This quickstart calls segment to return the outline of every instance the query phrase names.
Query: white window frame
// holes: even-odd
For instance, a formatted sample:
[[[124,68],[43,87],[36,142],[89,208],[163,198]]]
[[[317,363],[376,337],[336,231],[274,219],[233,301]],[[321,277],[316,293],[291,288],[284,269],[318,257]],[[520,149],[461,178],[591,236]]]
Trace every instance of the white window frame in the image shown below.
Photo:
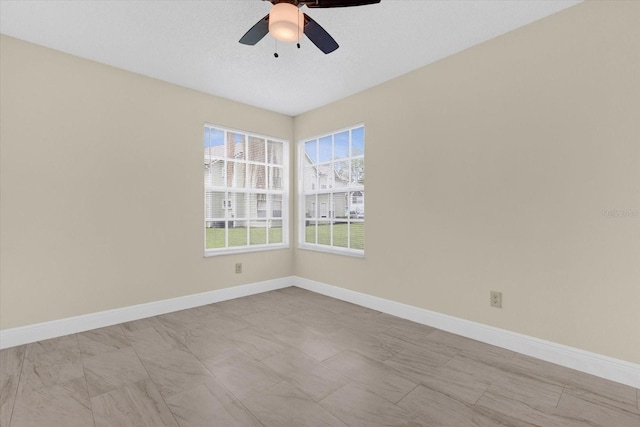
[[[215,129],[224,132],[224,140],[223,159],[216,157],[216,162],[222,162],[222,177],[223,185],[206,184],[207,175],[212,176],[212,172],[204,172],[203,192],[205,208],[203,212],[204,257],[270,250],[285,249],[289,247],[289,171],[291,167],[289,157],[289,141],[284,139],[230,128],[213,124],[206,123],[203,127],[203,140],[206,144],[207,128]],[[266,165],[265,187],[268,187],[269,175],[269,165],[282,167],[282,190],[263,188],[249,188],[246,183],[244,187],[230,187],[226,176],[227,162],[232,160],[245,165],[245,182],[248,178],[246,171],[249,170],[249,165]],[[269,217],[269,211],[274,212],[268,207],[271,203],[267,202],[267,218],[252,217],[249,213],[246,218],[234,218],[230,216],[233,210],[230,193],[250,195],[266,194],[269,201],[269,195],[278,195],[282,197],[280,218]],[[265,162],[250,161],[245,153],[244,160],[227,159],[227,151],[228,133],[240,134],[244,136],[245,146],[251,137],[263,139],[267,145],[265,151]],[[282,242],[274,243],[268,243],[269,232],[266,236],[266,244],[250,244],[251,220],[260,221],[267,221],[267,231],[270,227],[269,221],[282,221]],[[229,238],[228,233],[231,223],[237,221],[244,221],[248,223],[247,244],[243,246],[229,246]],[[225,236],[225,246],[218,248],[207,248],[207,229],[209,224],[224,222]],[[207,217],[207,194],[225,192],[222,201],[222,216],[213,216]],[[283,143],[281,165],[273,163],[268,163],[268,141]]]
[[[305,191],[305,143],[315,140],[319,141],[321,138],[331,137],[333,143],[335,135],[348,131],[349,135],[350,153],[349,160],[362,158],[366,162],[365,153],[355,156],[351,156],[351,131],[360,128],[366,133],[364,124],[359,124],[342,129],[336,130],[332,132],[303,139],[298,141],[297,148],[298,164],[297,168],[298,188],[298,212],[297,216],[298,224],[298,248],[307,250],[359,257],[364,257],[366,249],[347,248],[333,245],[333,227],[330,234],[330,245],[306,242],[306,224],[309,219],[306,215],[306,196],[324,194],[330,194],[330,200],[334,200],[333,193],[348,193],[350,198],[352,193],[359,192],[365,195],[365,185],[352,185],[350,176],[348,187],[331,188],[327,183],[320,184],[319,180],[311,185],[311,189]],[[311,220],[321,221],[320,202],[317,198],[313,205],[313,210],[317,210],[317,216]],[[327,220],[335,221],[334,212],[335,206],[327,206]],[[348,224],[365,222],[364,218],[352,217],[348,214]],[[325,165],[330,162],[318,162],[317,165]],[[335,153],[331,154],[332,162],[335,158]],[[366,152],[366,136],[364,142]],[[316,229],[316,243],[318,238]],[[350,232],[347,237],[350,239]]]

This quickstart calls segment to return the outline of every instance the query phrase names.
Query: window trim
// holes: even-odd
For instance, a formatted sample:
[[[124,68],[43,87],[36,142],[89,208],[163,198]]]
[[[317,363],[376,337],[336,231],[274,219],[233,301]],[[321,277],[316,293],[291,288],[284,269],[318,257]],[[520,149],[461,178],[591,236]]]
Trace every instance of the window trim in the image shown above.
[[[224,185],[225,197],[223,202],[231,204],[231,200],[227,198],[230,193],[253,194],[278,195],[282,195],[281,208],[281,217],[276,220],[282,220],[282,242],[240,246],[227,246],[219,248],[207,248],[207,222],[212,219],[207,217],[206,206],[207,190],[212,191],[212,186],[208,186],[203,179],[202,184],[203,205],[202,216],[204,258],[224,255],[255,252],[286,249],[290,248],[290,217],[290,186],[289,179],[291,166],[290,157],[290,142],[286,139],[228,127],[205,122],[203,126],[203,141],[206,140],[207,128],[213,128],[228,133],[243,134],[246,143],[252,137],[265,140],[266,145],[270,141],[283,143],[282,158],[282,191],[265,188],[231,187]],[[261,164],[263,163],[249,160],[245,157],[243,161],[245,165]],[[246,220],[270,220],[267,218],[253,218],[249,216]],[[268,172],[269,166],[266,156],[264,166]],[[223,208],[226,212],[231,206]],[[225,222],[231,221],[226,217]],[[227,223],[224,228],[229,228]],[[227,142],[225,136],[225,148]],[[225,162],[228,160],[225,154]]]
[[[349,187],[328,189],[316,188],[317,187],[323,187],[319,185],[314,185],[312,189],[305,192],[304,186],[305,166],[304,162],[305,150],[304,144],[307,142],[333,136],[345,132],[350,132],[355,129],[363,128],[363,133],[367,134],[364,123],[360,123],[345,128],[337,129],[327,133],[310,136],[303,139],[298,140],[296,145],[297,165],[297,213],[296,218],[298,235],[296,248],[303,250],[318,252],[335,254],[361,258],[365,258],[365,249],[344,248],[339,246],[327,245],[316,243],[308,243],[305,241],[306,231],[306,196],[316,194],[327,194],[361,192],[365,192],[365,185]],[[365,223],[365,219],[350,218],[350,223]],[[333,162],[333,160],[326,162],[318,162],[318,165],[324,165]],[[362,157],[366,163],[366,157],[363,151]],[[349,159],[354,159],[350,154]],[[365,138],[365,148],[366,146],[366,136]]]

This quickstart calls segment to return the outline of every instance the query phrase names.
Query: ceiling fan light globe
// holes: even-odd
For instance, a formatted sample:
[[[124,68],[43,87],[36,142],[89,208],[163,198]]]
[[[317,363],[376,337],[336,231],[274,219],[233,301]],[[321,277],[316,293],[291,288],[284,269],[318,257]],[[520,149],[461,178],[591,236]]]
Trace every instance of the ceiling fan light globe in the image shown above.
[[[278,40],[285,42],[293,42],[299,40],[303,33],[304,27],[304,15],[298,7],[289,3],[279,3],[272,6],[269,16],[269,33]]]

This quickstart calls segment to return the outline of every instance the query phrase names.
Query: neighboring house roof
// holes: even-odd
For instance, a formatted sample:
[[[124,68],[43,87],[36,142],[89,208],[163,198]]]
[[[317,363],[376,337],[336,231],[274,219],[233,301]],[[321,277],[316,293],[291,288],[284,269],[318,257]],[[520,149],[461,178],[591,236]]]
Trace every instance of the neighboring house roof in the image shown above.
[[[304,158],[306,165],[304,166],[310,166],[314,168],[319,176],[325,176],[329,175],[333,168],[335,180],[343,183],[348,185],[349,181],[348,172],[346,175],[339,170],[335,168],[335,163],[325,164],[319,164],[321,165],[314,164],[309,155],[305,151]]]

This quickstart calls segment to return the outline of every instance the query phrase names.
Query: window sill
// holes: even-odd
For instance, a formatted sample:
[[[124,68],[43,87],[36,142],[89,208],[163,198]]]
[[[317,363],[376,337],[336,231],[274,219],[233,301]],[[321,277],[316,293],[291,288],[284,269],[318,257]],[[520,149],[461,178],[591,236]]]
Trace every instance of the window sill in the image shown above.
[[[258,245],[246,247],[246,246],[234,248],[206,249],[204,253],[205,258],[218,256],[223,255],[239,254],[255,252],[261,252],[275,250],[289,249],[291,247],[287,244],[272,244],[270,245]]]
[[[356,258],[365,258],[364,250],[358,250],[343,248],[330,247],[330,246],[317,245],[299,244],[298,249],[311,251],[314,252],[319,252],[332,254],[337,255],[341,255],[348,256]]]

